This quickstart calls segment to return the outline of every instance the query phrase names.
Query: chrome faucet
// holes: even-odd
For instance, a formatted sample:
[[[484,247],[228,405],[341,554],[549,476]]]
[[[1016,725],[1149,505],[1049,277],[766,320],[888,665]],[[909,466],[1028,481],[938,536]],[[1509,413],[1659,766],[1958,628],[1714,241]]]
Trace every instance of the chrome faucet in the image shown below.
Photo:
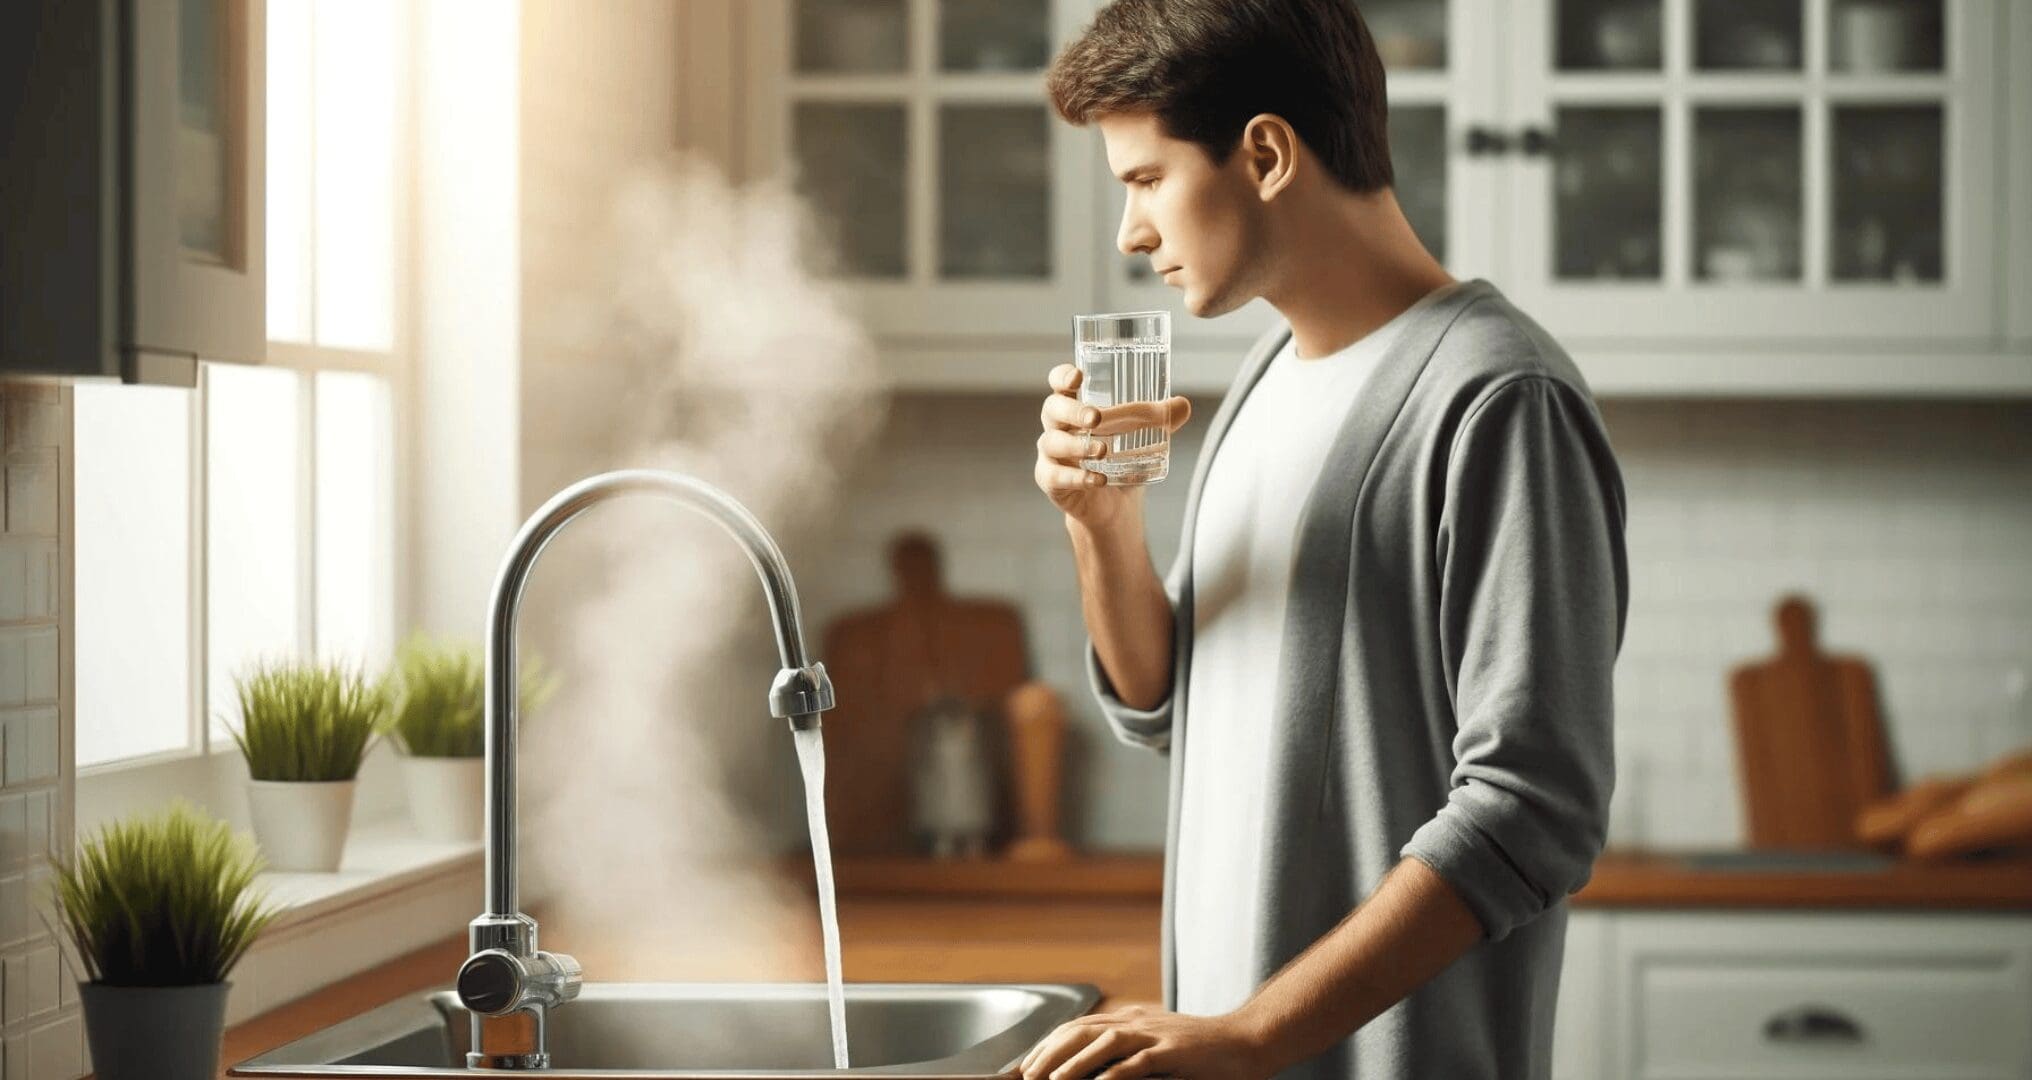
[[[729,495],[699,480],[671,472],[635,469],[598,474],[561,490],[521,527],[494,581],[486,631],[485,710],[486,908],[468,927],[471,953],[458,972],[457,995],[472,1017],[467,1067],[511,1070],[548,1069],[547,1012],[576,998],[582,982],[582,969],[572,957],[539,950],[536,920],[518,910],[516,853],[517,624],[524,586],[538,556],[563,527],[591,506],[621,494],[658,494],[705,513],[728,531],[743,548],[760,577],[767,598],[782,665],[768,692],[770,712],[798,731],[818,727],[821,713],[834,705],[833,689],[821,663],[807,661],[795,587],[781,551],[753,515]],[[530,1014],[532,1024],[492,1023],[518,1012]]]

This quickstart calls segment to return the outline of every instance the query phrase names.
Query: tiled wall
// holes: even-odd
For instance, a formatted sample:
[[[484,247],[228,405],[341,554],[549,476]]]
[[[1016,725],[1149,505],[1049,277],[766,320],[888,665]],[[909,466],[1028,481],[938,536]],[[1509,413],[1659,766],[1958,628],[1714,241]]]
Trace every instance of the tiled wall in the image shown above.
[[[68,681],[61,658],[68,645],[63,533],[69,528],[64,479],[69,428],[67,394],[55,386],[0,382],[0,456],[4,469],[4,527],[0,527],[0,939],[0,1040],[4,1040],[4,1076],[12,1080],[56,1080],[81,1072],[82,1026],[73,979],[62,967],[55,943],[37,913],[51,855],[69,842],[72,816]]]
[[[1968,768],[2013,746],[2032,745],[2032,705],[2008,690],[2032,665],[2032,407],[2024,405],[1710,401],[1609,403],[1604,409],[1630,492],[1631,609],[1617,676],[1619,783],[1612,842],[1673,847],[1729,845],[1739,837],[1739,820],[1725,683],[1730,666],[1771,652],[1770,607],[1782,591],[1799,589],[1818,601],[1824,645],[1875,664],[1892,753],[1906,775]],[[912,397],[897,400],[880,445],[855,474],[838,530],[791,553],[812,625],[889,594],[883,545],[900,527],[926,528],[943,538],[951,590],[1013,598],[1027,615],[1034,666],[1066,695],[1079,724],[1070,819],[1080,839],[1096,847],[1134,847],[1161,844],[1166,782],[1160,760],[1113,742],[1084,692],[1078,657],[1084,633],[1061,519],[1030,482],[1038,400],[1025,396]],[[1174,554],[1188,472],[1213,401],[1197,401],[1201,411],[1177,449],[1173,478],[1148,493],[1152,546],[1160,571]]]

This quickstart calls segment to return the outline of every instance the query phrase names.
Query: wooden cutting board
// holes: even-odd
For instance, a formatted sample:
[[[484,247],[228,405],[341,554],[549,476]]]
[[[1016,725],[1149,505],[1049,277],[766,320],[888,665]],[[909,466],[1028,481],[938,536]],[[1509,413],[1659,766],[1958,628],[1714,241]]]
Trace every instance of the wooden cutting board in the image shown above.
[[[1815,611],[1806,598],[1794,596],[1781,601],[1775,611],[1779,651],[1771,658],[1739,667],[1731,674],[1730,691],[1748,844],[1753,848],[1840,849],[1865,847],[1854,831],[1859,810],[1889,792],[1889,769],[1871,668],[1859,658],[1823,655],[1816,640]]]
[[[945,590],[936,543],[922,534],[907,534],[892,541],[890,556],[895,595],[883,603],[844,615],[826,626],[821,657],[835,688],[836,708],[825,716],[827,767],[826,803],[833,851],[843,856],[903,853],[914,849],[910,829],[915,713],[941,694],[956,696],[993,719],[990,747],[999,754],[1006,745],[1001,713],[1011,691],[1027,680],[1028,659],[1023,622],[1015,605],[998,600],[955,596]],[[998,761],[1001,821],[1009,820],[1007,761]]]

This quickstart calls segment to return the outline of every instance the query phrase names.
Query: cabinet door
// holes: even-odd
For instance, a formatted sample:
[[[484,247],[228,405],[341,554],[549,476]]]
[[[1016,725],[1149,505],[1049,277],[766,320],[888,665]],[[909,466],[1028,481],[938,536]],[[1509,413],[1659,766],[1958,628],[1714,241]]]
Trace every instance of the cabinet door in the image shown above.
[[[766,0],[751,8],[757,144],[753,165],[763,174],[786,174],[813,206],[819,234],[834,257],[827,271],[849,285],[874,329],[892,338],[951,338],[994,334],[1058,334],[1091,293],[1090,205],[1066,194],[1078,191],[1089,171],[1090,143],[1050,114],[1040,76],[1060,43],[1079,29],[1086,6],[1077,0]]]
[[[1494,270],[1499,159],[1469,150],[1469,128],[1496,108],[1500,84],[1485,73],[1495,70],[1500,37],[1480,27],[1501,13],[1484,0],[1367,0],[1360,6],[1385,64],[1391,108],[1390,136],[1398,202],[1426,247],[1458,277],[1483,276]],[[1226,349],[1251,342],[1280,318],[1262,299],[1215,320],[1191,319],[1181,303],[1181,293],[1155,277],[1147,256],[1122,254],[1114,245],[1126,204],[1126,191],[1107,169],[1105,155],[1096,150],[1096,200],[1103,212],[1093,239],[1100,258],[1104,299],[1110,310],[1168,309],[1173,313],[1175,332],[1182,345]]]
[[[125,106],[130,112],[126,194],[130,218],[128,251],[123,267],[128,302],[121,338],[128,378],[182,382],[195,379],[197,359],[258,363],[265,353],[265,95],[265,6],[263,0],[178,0],[128,4],[132,70]]]
[[[1676,913],[1617,913],[1611,939],[1615,956],[1607,1005],[1610,1076],[1643,1078],[1784,1077],[1799,1080],[1904,1080],[1911,1077],[2021,1077],[2032,1074],[2032,935],[2018,914]]]
[[[1516,4],[1511,127],[1535,135],[1514,160],[1509,282],[1521,301],[1557,334],[1601,341],[1646,338],[1735,339],[1764,344],[1783,339],[1992,339],[1998,328],[1994,213],[1997,4],[1992,0],[1527,0]]]
[[[2021,118],[2007,127],[2010,153],[2007,218],[2010,223],[2011,268],[2006,284],[2008,335],[2017,343],[2020,356],[2032,351],[2032,303],[2025,298],[2032,297],[2032,124],[2023,121],[2032,115],[2032,4],[2007,5],[2008,36],[2000,40],[1999,47],[2017,62],[2004,65],[2011,86],[2005,116]]]

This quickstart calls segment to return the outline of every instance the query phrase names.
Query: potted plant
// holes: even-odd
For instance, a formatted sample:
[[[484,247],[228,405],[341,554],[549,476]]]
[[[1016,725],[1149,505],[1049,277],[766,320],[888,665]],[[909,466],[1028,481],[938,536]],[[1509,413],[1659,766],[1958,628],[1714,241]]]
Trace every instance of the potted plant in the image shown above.
[[[81,846],[72,865],[55,867],[51,900],[60,935],[74,946],[81,1002],[96,1075],[102,1080],[214,1080],[217,1070],[229,985],[225,977],[279,911],[250,889],[262,863],[250,843],[219,822],[178,803],[163,813],[113,822]]]
[[[413,817],[420,833],[433,839],[476,843],[483,835],[484,799],[484,663],[476,649],[448,644],[417,636],[405,643],[398,652],[392,680],[394,699],[388,730],[402,755],[402,768]],[[547,695],[551,687],[534,658],[525,657],[519,699],[524,714]]]
[[[231,732],[250,769],[249,798],[255,834],[272,867],[279,870],[330,871],[338,867],[348,829],[358,769],[386,714],[388,693],[382,683],[369,681],[359,670],[338,665],[283,661],[260,665],[237,681],[242,724]]]

